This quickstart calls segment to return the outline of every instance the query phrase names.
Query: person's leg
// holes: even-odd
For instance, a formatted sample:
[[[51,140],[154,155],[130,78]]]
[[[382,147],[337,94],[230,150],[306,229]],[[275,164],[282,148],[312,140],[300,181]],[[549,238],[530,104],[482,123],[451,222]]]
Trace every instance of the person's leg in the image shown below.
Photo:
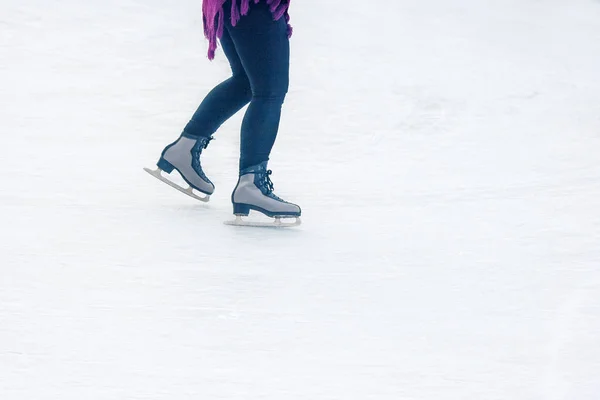
[[[236,113],[250,101],[251,95],[250,84],[236,50],[235,46],[228,33],[224,32],[221,41],[223,50],[229,61],[232,72],[232,77],[215,87],[205,98],[177,140],[167,146],[163,151],[157,165],[159,169],[168,173],[177,170],[190,187],[208,195],[212,194],[215,188],[213,184],[203,171],[200,160],[202,152],[208,145],[214,133],[224,122]],[[185,193],[191,195],[190,190],[176,186]],[[159,179],[163,180],[155,173]]]
[[[233,212],[239,216],[247,216],[252,209],[268,216],[276,218],[300,218],[301,210],[297,205],[284,201],[273,193],[273,185],[270,179],[271,171],[267,169],[268,160],[278,132],[282,106],[289,86],[289,63],[290,53],[287,24],[284,18],[275,21],[267,3],[261,2],[251,6],[248,14],[242,17],[236,26],[227,25],[227,29],[235,45],[243,67],[249,79],[252,90],[252,97],[242,123],[241,136],[240,173],[237,185],[232,194]],[[227,19],[230,13],[225,13]]]
[[[289,85],[289,67],[290,49],[286,23],[284,17],[275,22],[266,2],[251,5],[248,14],[240,19],[234,28],[228,23],[226,28],[234,44],[244,69],[248,77],[252,91],[252,97],[242,123],[241,134],[241,140],[240,171],[268,160],[278,132],[282,107]],[[229,22],[230,12],[226,2],[225,9],[225,19]]]
[[[226,29],[224,31],[222,38],[220,39],[221,47],[229,62],[232,72],[232,76],[214,88],[204,99],[184,129],[184,135],[190,137],[210,137],[224,122],[230,118],[246,105],[251,100],[251,90],[249,81],[241,62],[234,44]]]

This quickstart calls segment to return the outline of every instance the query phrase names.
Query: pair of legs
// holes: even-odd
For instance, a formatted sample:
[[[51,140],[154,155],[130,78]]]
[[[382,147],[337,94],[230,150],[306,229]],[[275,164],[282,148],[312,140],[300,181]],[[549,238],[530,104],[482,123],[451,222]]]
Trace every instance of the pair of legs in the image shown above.
[[[241,18],[235,27],[231,25],[230,19],[231,1],[227,1],[224,6],[225,15],[224,19],[225,27],[221,41],[221,47],[230,64],[232,77],[215,87],[203,100],[184,130],[184,136],[195,138],[212,136],[222,124],[249,103],[241,128],[240,171],[268,160],[278,132],[282,106],[288,89],[290,48],[287,33],[287,25],[284,19],[274,21],[273,16],[266,2],[251,3],[249,13]]]
[[[240,172],[238,182],[232,194],[233,212],[237,216],[235,224],[241,224],[240,218],[249,214],[251,209],[276,219],[295,217],[298,225],[301,212],[300,206],[284,201],[274,194],[267,163],[278,132],[282,106],[288,89],[289,77],[289,48],[288,29],[285,18],[275,21],[266,1],[251,4],[249,12],[239,20],[235,27],[231,25],[230,16],[232,4],[231,0],[224,3],[224,30],[221,40],[221,46],[231,66],[232,77],[215,87],[204,99],[184,129],[182,135],[164,149],[158,162],[156,171],[146,170],[158,179],[199,200],[207,201],[216,188],[201,168],[200,157],[213,135],[223,123],[249,103],[241,128]],[[161,175],[162,170],[169,174],[176,169],[190,187],[184,188],[170,181]],[[193,189],[207,196],[202,198],[194,194]]]

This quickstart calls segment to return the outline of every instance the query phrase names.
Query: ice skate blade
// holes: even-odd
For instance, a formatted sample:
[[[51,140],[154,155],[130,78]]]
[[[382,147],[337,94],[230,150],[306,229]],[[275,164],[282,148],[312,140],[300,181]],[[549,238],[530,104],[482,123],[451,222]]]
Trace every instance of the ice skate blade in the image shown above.
[[[162,169],[158,168],[156,170],[152,170],[144,167],[143,169],[151,175],[161,181],[181,192],[193,198],[202,202],[208,202],[210,199],[210,195],[206,195],[205,197],[200,197],[194,193],[192,187],[184,188],[178,185],[161,175]]]
[[[235,219],[223,222],[227,225],[234,226],[255,227],[278,228],[284,228],[295,227],[301,225],[301,221],[300,217],[295,217],[295,222],[286,223],[282,222],[280,217],[276,217],[273,222],[262,222],[248,221],[244,220],[241,216],[237,215]]]

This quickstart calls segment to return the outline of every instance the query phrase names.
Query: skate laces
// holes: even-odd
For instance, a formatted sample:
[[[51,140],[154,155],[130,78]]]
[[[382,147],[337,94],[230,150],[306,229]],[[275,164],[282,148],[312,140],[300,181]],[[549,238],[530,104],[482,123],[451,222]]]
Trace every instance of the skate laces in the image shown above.
[[[206,149],[207,148],[209,143],[214,139],[211,135],[210,137],[206,138],[204,139],[206,139],[203,145],[203,149]],[[201,138],[200,140],[202,140]]]
[[[274,189],[274,185],[270,178],[270,176],[272,173],[271,169],[270,171],[269,169],[263,176],[263,184],[267,192],[267,194],[271,194],[272,193]]]
[[[203,137],[199,138],[193,148],[193,151],[195,158],[198,158],[198,162],[202,149],[206,149],[208,146],[208,144],[214,139],[211,135],[211,137]]]
[[[261,185],[264,190],[264,194],[276,200],[281,201],[283,202],[284,200],[277,196],[273,193],[274,189],[274,185],[270,178],[271,173],[273,172],[271,170],[267,170],[267,171],[261,174]]]
[[[202,149],[206,149],[211,140],[213,140],[213,136],[209,137],[203,137],[198,139],[196,143],[192,149],[192,167],[199,176],[207,182],[212,183],[205,174],[201,166],[200,158],[202,151]]]
[[[274,188],[273,182],[271,181],[270,176],[272,173],[271,169],[266,171],[264,170],[262,171],[256,171],[256,179],[255,184],[260,188],[264,195],[269,195],[273,192]]]

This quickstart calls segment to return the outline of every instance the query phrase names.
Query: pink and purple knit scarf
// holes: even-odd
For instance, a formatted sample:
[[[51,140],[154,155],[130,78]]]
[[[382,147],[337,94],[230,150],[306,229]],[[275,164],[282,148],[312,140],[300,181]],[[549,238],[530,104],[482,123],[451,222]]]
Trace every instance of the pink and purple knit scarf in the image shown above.
[[[217,39],[222,37],[224,26],[224,18],[223,5],[228,0],[203,0],[203,15],[204,33],[209,42],[208,57],[210,60],[214,59],[217,46]],[[288,13],[289,5],[291,0],[231,0],[231,23],[234,27],[242,16],[247,15],[250,7],[250,2],[259,3],[259,1],[264,1],[268,4],[273,15],[274,20],[278,20],[283,16],[288,24],[288,37],[292,36],[292,29],[289,23],[290,18]]]

